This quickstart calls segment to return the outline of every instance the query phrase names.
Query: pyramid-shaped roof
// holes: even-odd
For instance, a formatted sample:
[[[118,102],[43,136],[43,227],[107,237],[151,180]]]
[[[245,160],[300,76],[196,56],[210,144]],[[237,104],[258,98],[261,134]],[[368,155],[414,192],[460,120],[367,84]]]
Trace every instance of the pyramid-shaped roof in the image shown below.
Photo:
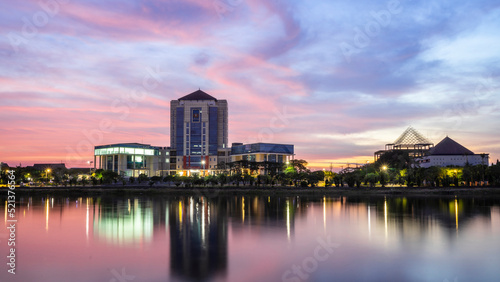
[[[184,100],[213,100],[217,101],[217,99],[201,90],[198,90],[194,92],[182,97],[178,99],[179,101]]]
[[[432,145],[433,143],[426,138],[416,130],[412,127],[411,126],[403,132],[403,133],[394,143],[394,145],[410,145],[425,144]]]
[[[430,154],[433,155],[474,155],[474,153],[449,137],[446,137],[433,148],[430,150]]]

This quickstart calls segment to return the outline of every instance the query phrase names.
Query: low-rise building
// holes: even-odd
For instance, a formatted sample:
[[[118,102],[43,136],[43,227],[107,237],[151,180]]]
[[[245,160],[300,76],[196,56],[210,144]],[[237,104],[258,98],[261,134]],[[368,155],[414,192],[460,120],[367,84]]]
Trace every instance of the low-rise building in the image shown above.
[[[141,173],[150,176],[159,176],[174,175],[189,176],[195,174],[203,176],[215,174],[221,171],[227,171],[229,167],[240,166],[253,163],[259,168],[259,173],[265,174],[268,170],[273,168],[280,164],[284,164],[292,159],[294,155],[294,145],[282,144],[261,143],[249,144],[235,143],[232,148],[219,148],[217,156],[207,156],[202,160],[201,167],[188,169],[182,164],[186,156],[177,156],[176,151],[168,147],[157,147],[146,144],[134,143],[124,143],[122,144],[115,144],[95,146],[94,155],[94,169],[101,169],[113,171],[124,177],[138,177]]]
[[[171,150],[167,147],[157,147],[146,144],[134,143],[124,143],[120,144],[115,144],[95,146],[94,155],[94,168],[114,171],[123,176],[132,177],[138,177],[141,173],[150,176],[165,176],[172,173],[172,159],[175,161],[175,157],[171,158]],[[175,162],[173,171],[175,172]]]
[[[489,165],[489,154],[484,153],[482,154],[476,154],[452,139],[448,137],[446,137],[439,143],[429,151],[428,155],[416,159],[417,164],[424,168],[435,166],[443,167],[452,166],[456,166],[461,167],[467,164],[472,165]]]
[[[258,170],[257,174],[267,174],[271,171],[278,171],[282,169],[283,165],[287,163],[294,158],[294,146],[289,144],[259,143],[247,144],[237,143],[233,143],[231,150],[231,165],[246,169],[253,168]]]

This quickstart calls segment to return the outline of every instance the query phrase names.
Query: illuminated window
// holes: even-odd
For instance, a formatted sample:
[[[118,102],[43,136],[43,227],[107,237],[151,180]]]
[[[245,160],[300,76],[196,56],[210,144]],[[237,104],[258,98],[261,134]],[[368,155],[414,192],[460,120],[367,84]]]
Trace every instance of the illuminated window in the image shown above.
[[[200,122],[200,113],[201,113],[200,109],[192,109],[192,122],[196,123]]]

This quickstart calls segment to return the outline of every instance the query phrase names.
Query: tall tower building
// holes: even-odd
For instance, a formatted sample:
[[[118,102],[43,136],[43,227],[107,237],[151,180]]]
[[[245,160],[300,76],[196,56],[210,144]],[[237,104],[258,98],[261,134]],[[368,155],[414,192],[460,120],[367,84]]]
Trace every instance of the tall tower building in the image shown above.
[[[176,150],[177,158],[177,170],[190,170],[197,169],[206,170],[215,169],[219,161],[218,156],[226,156],[218,151],[228,151],[228,106],[226,100],[219,100],[200,90],[199,90],[171,102],[170,141],[170,148]]]

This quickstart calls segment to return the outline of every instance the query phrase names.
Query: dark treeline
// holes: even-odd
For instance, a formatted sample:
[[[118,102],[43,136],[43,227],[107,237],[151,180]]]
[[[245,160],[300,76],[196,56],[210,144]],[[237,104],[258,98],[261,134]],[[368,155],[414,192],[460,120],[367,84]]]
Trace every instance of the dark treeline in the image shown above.
[[[236,186],[272,187],[279,186],[304,187],[315,187],[320,184],[329,187],[369,187],[393,185],[412,187],[458,187],[491,186],[500,187],[500,161],[490,166],[484,165],[457,167],[439,167],[421,168],[415,165],[406,153],[390,153],[381,157],[377,162],[354,168],[350,167],[344,169],[339,172],[327,171],[312,171],[307,168],[307,162],[303,160],[293,160],[287,164],[281,164],[266,171],[267,175],[258,174],[260,167],[250,164],[219,171],[218,173],[202,177],[197,173],[190,176],[170,175],[149,177],[143,174],[136,177],[124,178],[115,172],[96,169],[89,177],[84,171],[60,168],[49,171],[40,171],[30,167],[18,167],[9,169],[15,171],[16,179],[16,184],[30,185],[63,186],[93,186],[107,184],[134,185],[147,185],[151,186],[158,184],[175,187],[202,187],[209,186],[213,187]],[[7,169],[2,169],[0,176],[0,184],[8,184]]]

